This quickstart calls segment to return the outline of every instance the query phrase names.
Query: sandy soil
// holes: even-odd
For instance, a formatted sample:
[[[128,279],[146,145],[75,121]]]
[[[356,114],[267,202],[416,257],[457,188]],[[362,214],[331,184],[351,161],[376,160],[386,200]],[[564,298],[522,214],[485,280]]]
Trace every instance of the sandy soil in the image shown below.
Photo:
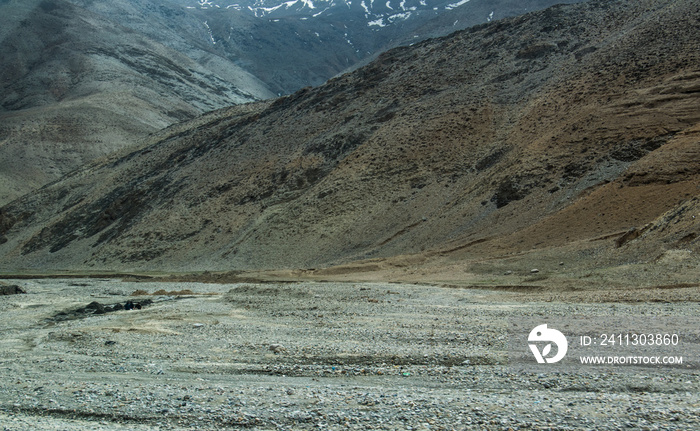
[[[700,371],[697,354],[700,343],[697,301],[645,302],[644,288],[634,294],[640,302],[599,302],[589,293],[554,301],[515,290],[470,289],[391,283],[312,282],[223,284],[131,282],[109,279],[10,280],[28,293],[0,297],[0,345],[0,426],[6,430],[297,429],[698,429],[700,425]],[[509,328],[524,319],[544,320],[575,315],[618,322],[630,316],[685,322],[683,348],[673,354],[687,353],[681,368],[616,366],[605,368],[589,366],[546,368],[517,363],[509,349]],[[142,309],[110,311],[114,305],[143,304]]]

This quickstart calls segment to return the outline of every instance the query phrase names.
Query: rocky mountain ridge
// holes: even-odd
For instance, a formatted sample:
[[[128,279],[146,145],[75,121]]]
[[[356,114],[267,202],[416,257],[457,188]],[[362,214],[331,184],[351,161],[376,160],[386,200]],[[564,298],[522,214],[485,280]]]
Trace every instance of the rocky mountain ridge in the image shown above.
[[[369,265],[419,268],[423,263],[457,265],[476,260],[513,259],[536,252],[558,261],[563,258],[616,265],[660,258],[667,250],[698,250],[697,198],[700,188],[700,126],[697,34],[700,12],[693,1],[621,0],[562,6],[481,26],[444,37],[389,51],[368,66],[284,98],[226,109],[158,133],[147,146],[95,163],[0,210],[0,256],[4,268],[15,270],[89,269],[186,271],[274,268],[313,268],[362,261]]]

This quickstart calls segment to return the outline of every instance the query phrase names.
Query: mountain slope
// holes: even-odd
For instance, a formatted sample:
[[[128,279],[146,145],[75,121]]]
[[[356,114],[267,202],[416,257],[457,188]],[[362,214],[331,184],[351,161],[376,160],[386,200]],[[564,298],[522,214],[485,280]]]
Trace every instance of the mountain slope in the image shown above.
[[[125,146],[134,145],[148,133],[212,109],[294,91],[304,86],[320,84],[340,71],[355,67],[358,61],[394,44],[412,42],[417,35],[441,34],[497,16],[513,14],[549,4],[553,1],[474,0],[452,9],[445,1],[428,7],[427,3],[365,4],[349,2],[288,3],[271,1],[221,5],[191,0],[140,1],[126,0],[100,1],[90,0],[30,1],[10,0],[0,3],[0,55],[3,59],[0,73],[0,205],[56,179],[68,171]],[[437,15],[445,15],[447,21],[430,24]],[[495,13],[488,16],[485,7]]]
[[[188,0],[164,0],[157,3],[143,0],[70,0],[71,2],[126,26],[182,53],[199,63],[209,65],[234,63],[259,78],[278,95],[285,95],[307,86],[317,86],[343,71],[355,68],[358,64],[391,47],[416,42],[429,37],[440,36],[474,25],[543,8],[563,1],[551,0],[408,0],[370,1],[332,0],[328,1],[246,0],[233,2]],[[564,0],[569,3],[581,0]]]
[[[185,56],[101,17],[62,1],[9,1],[0,6],[0,24],[2,28],[0,53],[3,63],[0,69],[0,194],[0,202],[4,203],[49,182],[95,158],[132,144],[145,135],[175,122],[191,118],[213,109],[271,96],[260,81],[240,69],[223,78]],[[239,79],[231,79],[236,72]]]
[[[648,242],[652,254],[677,245],[677,241],[649,229],[635,239],[622,239],[629,229],[661,224],[677,208],[692,208],[700,186],[698,127],[700,120],[700,54],[696,48],[700,12],[693,1],[624,0],[563,6],[493,23],[386,53],[367,66],[315,88],[273,101],[230,108],[162,132],[140,150],[95,163],[0,210],[0,254],[5,269],[157,269],[170,270],[313,267],[410,254],[460,261],[471,258],[502,257],[537,249],[577,247],[580,257],[602,244],[624,260],[639,258],[632,247]],[[674,234],[688,248],[698,250],[698,221],[684,219]]]

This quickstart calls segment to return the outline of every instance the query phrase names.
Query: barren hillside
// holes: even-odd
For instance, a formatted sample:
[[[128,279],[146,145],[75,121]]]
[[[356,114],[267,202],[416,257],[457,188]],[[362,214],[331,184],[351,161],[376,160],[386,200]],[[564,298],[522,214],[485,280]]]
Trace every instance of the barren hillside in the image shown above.
[[[148,146],[91,165],[0,209],[0,254],[3,268],[14,270],[91,269],[187,270],[321,267],[369,259],[373,265],[400,261],[410,254],[421,262],[453,264],[471,259],[507,258],[539,250],[558,260],[564,255],[591,263],[603,257],[617,264],[655,259],[670,249],[698,250],[697,196],[700,192],[700,53],[697,49],[700,11],[695,1],[621,0],[562,6],[489,24],[383,54],[374,63],[315,88],[307,88],[285,98],[218,111],[187,125],[161,131]]]
[[[0,205],[58,178],[94,159],[133,144],[146,135],[178,121],[189,119],[216,108],[271,97],[272,93],[256,78],[231,64],[227,73],[218,73],[176,51],[102,17],[63,1],[22,0],[3,2],[0,6],[0,116]]]
[[[191,0],[167,0],[155,3],[149,0],[7,0],[0,4],[0,206],[50,182],[91,160],[142,140],[146,134],[213,109],[290,93],[308,85],[317,85],[393,46],[412,43],[497,18],[516,15],[553,4],[557,0],[476,0],[456,5],[448,0],[441,0],[428,6],[424,1],[361,4],[356,2],[300,2],[296,4],[275,0],[240,2],[233,5]]]

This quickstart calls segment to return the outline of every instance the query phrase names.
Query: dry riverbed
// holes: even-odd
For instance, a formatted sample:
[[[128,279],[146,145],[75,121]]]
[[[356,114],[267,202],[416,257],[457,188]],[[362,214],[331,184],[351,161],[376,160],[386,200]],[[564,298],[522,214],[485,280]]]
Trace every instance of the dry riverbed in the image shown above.
[[[511,320],[573,315],[613,318],[628,316],[666,317],[691,323],[700,312],[698,302],[645,302],[641,291],[636,302],[597,302],[578,293],[575,301],[544,302],[517,292],[386,283],[303,283],[228,284],[130,282],[106,279],[7,280],[27,293],[0,297],[0,430],[49,430],[386,429],[390,430],[489,429],[617,430],[621,429],[700,430],[700,371],[697,357],[687,357],[684,368],[626,366],[534,369],[519,368],[509,361],[508,330]]]

